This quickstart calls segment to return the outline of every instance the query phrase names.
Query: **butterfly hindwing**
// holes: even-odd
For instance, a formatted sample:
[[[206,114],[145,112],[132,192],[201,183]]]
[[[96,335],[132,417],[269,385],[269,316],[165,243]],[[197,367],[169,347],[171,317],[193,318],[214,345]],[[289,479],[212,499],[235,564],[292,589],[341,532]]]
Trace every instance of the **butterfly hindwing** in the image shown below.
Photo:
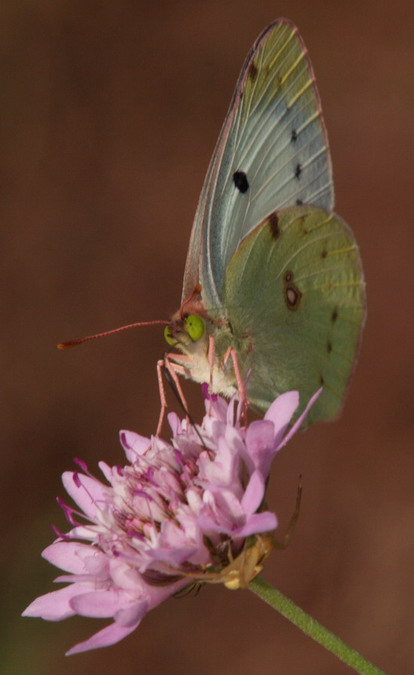
[[[259,36],[245,62],[216,148],[205,181],[193,227],[184,279],[183,300],[191,293],[197,283],[201,282],[206,309],[222,304],[225,270],[242,239],[250,232],[270,213],[281,208],[303,203],[311,203],[331,210],[334,200],[331,166],[328,144],[313,72],[305,47],[296,27],[289,21],[283,19],[275,22]]]
[[[320,386],[324,391],[308,416],[308,422],[332,418],[339,412],[348,381],[352,373],[357,348],[365,314],[365,292],[358,249],[348,226],[336,215],[318,207],[303,206],[286,209],[271,215],[246,237],[228,265],[225,282],[225,303],[227,314],[236,342],[247,345],[240,355],[245,377],[251,368],[248,398],[257,409],[266,410],[277,394],[294,389],[298,389],[305,404]]]

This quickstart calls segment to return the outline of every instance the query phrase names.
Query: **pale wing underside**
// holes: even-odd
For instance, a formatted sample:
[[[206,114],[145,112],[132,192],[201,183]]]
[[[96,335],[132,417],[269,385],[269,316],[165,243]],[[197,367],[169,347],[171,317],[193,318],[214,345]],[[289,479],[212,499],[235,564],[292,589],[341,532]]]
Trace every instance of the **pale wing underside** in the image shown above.
[[[207,309],[220,306],[222,302],[225,271],[230,259],[245,236],[272,211],[292,205],[308,203],[332,210],[334,200],[331,165],[327,138],[313,72],[306,49],[296,27],[283,18],[270,25],[257,40],[246,60],[203,186],[191,237],[183,285],[183,301],[189,296],[197,283],[201,282],[204,303]]]
[[[266,410],[277,395],[292,389],[300,390],[302,409],[319,387],[324,391],[308,416],[308,422],[334,418],[341,408],[347,384],[352,373],[365,315],[365,288],[358,250],[350,229],[337,215],[309,205],[279,211],[277,223],[272,217],[260,225],[245,239],[231,261],[226,272],[225,303],[236,345],[248,339],[250,349],[238,349],[243,374],[246,378],[249,371],[248,398],[257,409]]]

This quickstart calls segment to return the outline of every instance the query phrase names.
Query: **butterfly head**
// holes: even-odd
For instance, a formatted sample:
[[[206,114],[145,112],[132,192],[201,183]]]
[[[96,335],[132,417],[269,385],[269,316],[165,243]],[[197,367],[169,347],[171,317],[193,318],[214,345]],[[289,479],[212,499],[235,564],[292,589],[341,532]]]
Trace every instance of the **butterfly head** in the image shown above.
[[[201,293],[201,286],[197,285],[190,296],[173,316],[171,322],[165,327],[164,336],[167,343],[172,347],[176,348],[183,353],[189,355],[207,353],[209,334],[211,331],[210,321],[204,308]]]
[[[218,320],[208,315],[202,308],[191,305],[192,313],[183,312],[183,308],[190,309],[189,304],[185,304],[173,318],[171,322],[165,327],[164,334],[167,343],[175,350],[168,354],[168,358],[180,374],[197,382],[210,382],[213,393],[220,393],[230,397],[235,391],[235,380],[233,368],[230,359],[226,360],[222,358],[232,343],[231,333],[227,324],[224,320]],[[200,313],[194,313],[199,309]]]
[[[170,346],[175,347],[183,351],[187,351],[193,343],[204,342],[206,337],[206,322],[200,315],[194,314],[187,314],[175,320],[165,327],[164,334],[165,340]]]

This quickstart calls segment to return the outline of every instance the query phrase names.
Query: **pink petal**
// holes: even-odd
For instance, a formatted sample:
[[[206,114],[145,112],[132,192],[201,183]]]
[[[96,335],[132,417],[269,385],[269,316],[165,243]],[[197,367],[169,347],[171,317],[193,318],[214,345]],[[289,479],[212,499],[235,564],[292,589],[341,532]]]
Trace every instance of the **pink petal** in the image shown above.
[[[109,488],[99,481],[83,474],[76,474],[80,485],[75,482],[73,472],[65,472],[62,476],[62,482],[67,492],[87,516],[92,520],[96,521],[101,508],[106,504],[108,492]]]
[[[99,461],[98,465],[106,480],[110,483],[112,483],[113,473],[113,468],[106,463],[107,462]]]
[[[283,436],[292,417],[299,404],[299,391],[288,391],[277,397],[266,412],[264,419],[272,421],[274,425],[274,433],[276,445],[278,444]]]
[[[202,453],[198,461],[199,473],[199,479],[204,488],[222,485],[225,486],[231,485],[235,477],[237,457],[235,455],[230,444],[226,442],[224,438],[219,438],[217,452],[213,462],[207,453]]]
[[[93,548],[89,545],[73,542],[61,541],[63,542],[56,542],[45,549],[42,553],[42,557],[54,565],[66,571],[76,574],[81,574],[87,572],[85,565],[85,560],[93,558],[105,558],[105,555],[97,549]]]
[[[146,587],[139,572],[120,559],[118,558],[109,559],[109,566],[110,576],[116,586],[121,589],[133,591],[137,594],[137,589],[140,591]]]
[[[158,547],[147,553],[152,560],[165,562],[170,564],[171,566],[176,567],[185,562],[191,560],[193,556],[197,553],[198,549],[197,547],[177,548],[179,547],[170,548],[158,546]]]
[[[96,541],[97,537],[97,525],[81,525],[83,526],[78,526],[71,529],[67,534],[68,539],[76,539],[85,540],[89,542]]]
[[[125,591],[113,590],[103,590],[87,592],[78,595],[71,600],[71,605],[77,614],[84,616],[99,618],[103,618],[114,617],[117,612],[124,608],[124,606],[131,603],[131,593]],[[142,611],[139,612],[140,618],[146,613],[148,606],[147,602],[144,600],[137,604],[142,605]]]
[[[245,522],[245,515],[239,500],[235,497],[231,491],[217,491],[204,493],[204,505],[197,520],[199,527],[206,533],[223,533],[231,535],[237,530],[238,526]]]
[[[180,419],[176,413],[172,412],[167,415],[167,419],[171,429],[173,437],[178,436],[181,430],[181,423]]]
[[[106,627],[84,642],[78,643],[65,654],[69,655],[101,647],[112,645],[121,640],[136,629],[143,617],[142,611],[145,603],[135,603],[129,608],[121,609],[117,615],[116,622]],[[189,584],[188,580],[182,580],[164,587],[160,587],[143,584],[146,590],[145,594],[147,605],[147,611],[155,607],[171,595],[182,589]]]
[[[80,586],[77,584],[73,584],[52,592],[48,593],[37,598],[23,611],[22,616],[39,617],[51,621],[59,621],[74,615],[75,613],[71,605],[71,601],[80,591]],[[82,587],[81,592],[84,592],[86,587]]]
[[[267,475],[270,464],[270,459],[275,445],[274,438],[275,434],[274,427],[274,423],[270,420],[262,420],[251,423],[246,433],[246,445],[248,453],[248,457],[252,462],[253,466],[248,467],[252,474],[253,469],[260,469],[264,475]]]
[[[124,638],[136,629],[140,622],[139,620],[137,623],[127,626],[120,625],[119,623],[115,622],[95,634],[87,640],[79,643],[66,652],[66,655],[70,655],[106,646],[109,646],[118,642]]]
[[[122,607],[115,615],[115,619],[120,625],[124,626],[135,625],[137,621],[141,621],[145,615],[151,608],[145,600],[143,602],[132,604],[126,607]]]
[[[151,445],[151,441],[147,438],[140,435],[134,432],[126,430],[122,430],[120,433],[120,441],[125,451],[128,460],[133,463],[137,461],[138,457],[146,452]]]
[[[247,516],[249,516],[257,511],[263,499],[265,488],[265,482],[262,474],[260,471],[256,471],[252,474],[241,501],[242,506]]]
[[[251,515],[245,525],[236,531],[238,536],[245,537],[262,532],[271,531],[277,528],[278,522],[276,515],[273,513],[269,511]]]
[[[283,439],[279,447],[279,449],[283,447],[292,437],[298,430],[301,426],[307,415],[309,411],[321,394],[323,390],[322,386],[311,398],[308,403],[304,410],[292,427]]]

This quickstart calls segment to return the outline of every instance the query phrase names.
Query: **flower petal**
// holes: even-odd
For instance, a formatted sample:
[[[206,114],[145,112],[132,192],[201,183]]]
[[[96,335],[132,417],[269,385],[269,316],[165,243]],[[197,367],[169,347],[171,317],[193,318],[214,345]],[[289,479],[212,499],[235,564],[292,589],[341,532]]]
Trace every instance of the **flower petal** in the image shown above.
[[[137,628],[140,622],[140,620],[134,624],[125,626],[115,622],[96,633],[92,637],[85,641],[79,643],[66,652],[66,655],[70,655],[83,652],[89,650],[112,645],[118,642],[127,636]]]
[[[80,592],[80,585],[76,583],[38,597],[23,611],[22,616],[39,617],[51,621],[59,621],[74,615],[76,613],[70,604],[72,599]]]
[[[323,390],[322,386],[311,398],[302,413],[299,417],[286,435],[283,439],[282,443],[280,444],[279,449],[285,446],[292,437],[299,429],[304,421],[309,411],[321,394]]]
[[[247,466],[252,474],[254,469],[259,469],[265,477],[268,475],[275,445],[275,436],[274,423],[270,420],[261,420],[252,422],[246,432],[246,445],[248,457],[251,465]]]
[[[99,481],[94,478],[79,473],[69,472],[65,472],[62,476],[62,482],[67,492],[83,511],[90,519],[96,521],[101,509],[107,502],[109,488]]]
[[[120,441],[123,448],[129,461],[133,463],[137,460],[139,456],[145,453],[151,445],[151,441],[149,439],[129,430],[122,430],[120,433]]]
[[[267,411],[264,417],[265,420],[271,420],[274,425],[275,442],[278,444],[282,438],[293,415],[299,404],[299,391],[289,391],[282,394],[275,399]]]
[[[52,564],[66,571],[76,574],[81,574],[86,572],[85,564],[85,560],[93,558],[99,558],[105,560],[106,556],[102,552],[97,549],[93,549],[90,545],[83,544],[76,542],[60,541],[52,544],[42,551],[42,557]]]
[[[279,524],[276,516],[273,512],[265,511],[267,512],[256,513],[251,515],[245,525],[237,530],[234,534],[241,537],[245,537],[262,532],[271,531],[275,530]]]
[[[265,488],[265,481],[261,472],[256,470],[252,475],[247,486],[241,501],[242,506],[246,514],[249,516],[258,510],[261,504],[264,496]]]
[[[71,605],[77,614],[90,617],[99,618],[104,618],[113,617],[122,609],[127,605],[131,603],[131,593],[126,591],[116,590],[100,590],[96,591],[92,591],[79,594],[72,598]],[[138,612],[141,619],[147,611],[148,607],[148,602],[144,599],[134,605],[142,607],[142,611]]]

